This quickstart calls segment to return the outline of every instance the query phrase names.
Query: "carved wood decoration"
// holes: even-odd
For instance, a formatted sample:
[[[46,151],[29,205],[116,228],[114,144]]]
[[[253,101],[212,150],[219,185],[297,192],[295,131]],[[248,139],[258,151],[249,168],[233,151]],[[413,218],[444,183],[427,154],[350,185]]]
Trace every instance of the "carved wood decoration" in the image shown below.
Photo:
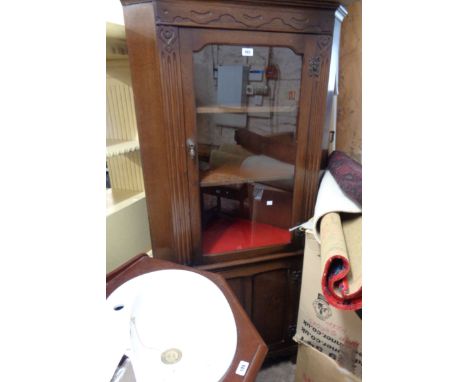
[[[320,56],[317,56],[309,58],[309,76],[314,76],[318,77],[320,73],[321,62],[321,58]]]
[[[264,30],[309,33],[331,34],[333,29],[333,18],[328,10],[313,10],[288,8],[284,9],[263,6],[261,7],[231,4],[222,4],[218,3],[206,4],[196,2],[158,1],[155,10],[157,24],[211,28]]]
[[[325,0],[237,0],[236,2],[240,4],[260,6],[271,5],[287,7],[313,8],[334,9],[332,5],[341,4],[347,6],[352,4],[357,0],[341,0],[335,4],[331,1]],[[137,4],[152,3],[154,0],[120,0],[123,6],[128,5]],[[198,0],[191,0],[196,1]]]
[[[182,88],[180,72],[180,62],[178,36],[178,29],[170,26],[157,26],[157,32],[158,40],[161,45],[160,54],[160,62],[161,66],[160,75],[163,96],[162,100],[166,141],[169,148],[166,152],[169,168],[174,170],[169,172],[170,189],[173,194],[171,207],[172,211],[172,223],[178,263],[188,265],[191,261],[191,234],[189,210],[189,196],[186,176],[187,170],[185,148],[184,119],[181,111],[184,107],[183,103]]]

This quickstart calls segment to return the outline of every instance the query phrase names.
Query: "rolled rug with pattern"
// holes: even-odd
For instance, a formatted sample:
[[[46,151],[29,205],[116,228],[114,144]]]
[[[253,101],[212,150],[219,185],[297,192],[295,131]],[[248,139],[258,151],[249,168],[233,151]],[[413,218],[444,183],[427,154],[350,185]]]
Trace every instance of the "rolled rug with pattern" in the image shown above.
[[[323,293],[327,301],[333,306],[339,309],[348,310],[356,310],[362,308],[362,259],[361,255],[362,247],[362,216],[359,214],[341,214],[334,212],[323,215],[319,222],[320,226],[321,248],[322,288]]]
[[[361,165],[345,154],[340,152],[335,152],[330,156],[327,169],[321,181],[315,206],[313,218],[301,226],[311,230],[317,241],[321,245],[322,291],[326,300],[333,306],[339,309],[350,310],[358,310],[362,308],[362,262],[361,257],[362,243],[362,176]]]

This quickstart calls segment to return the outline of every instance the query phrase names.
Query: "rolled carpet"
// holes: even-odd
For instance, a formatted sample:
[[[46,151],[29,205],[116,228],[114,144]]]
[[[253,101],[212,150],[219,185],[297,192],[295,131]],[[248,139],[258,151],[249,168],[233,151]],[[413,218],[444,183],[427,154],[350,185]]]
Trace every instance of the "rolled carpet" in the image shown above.
[[[324,215],[320,221],[321,250],[322,284],[322,290],[325,298],[331,305],[339,309],[348,310],[356,310],[362,308],[362,259],[361,255],[362,245],[362,215],[349,215],[332,212]]]
[[[348,157],[343,153],[335,152],[330,156],[328,166],[321,181],[315,206],[314,217],[301,226],[305,229],[311,230],[317,241],[321,246],[321,267],[322,275],[321,284],[324,298],[333,306],[339,309],[350,310],[357,310],[362,308],[362,259],[361,255],[362,247],[362,174],[360,164]]]

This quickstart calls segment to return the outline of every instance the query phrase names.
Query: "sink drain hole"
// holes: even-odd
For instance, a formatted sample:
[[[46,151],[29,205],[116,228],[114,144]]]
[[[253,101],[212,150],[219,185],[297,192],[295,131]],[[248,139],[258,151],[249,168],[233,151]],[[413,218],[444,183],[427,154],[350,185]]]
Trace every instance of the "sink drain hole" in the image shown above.
[[[161,361],[165,364],[174,364],[180,361],[180,360],[182,356],[182,352],[178,349],[172,348],[165,351],[161,354]]]
[[[124,305],[116,305],[115,307],[114,305],[114,310],[117,311],[118,311],[124,308]]]

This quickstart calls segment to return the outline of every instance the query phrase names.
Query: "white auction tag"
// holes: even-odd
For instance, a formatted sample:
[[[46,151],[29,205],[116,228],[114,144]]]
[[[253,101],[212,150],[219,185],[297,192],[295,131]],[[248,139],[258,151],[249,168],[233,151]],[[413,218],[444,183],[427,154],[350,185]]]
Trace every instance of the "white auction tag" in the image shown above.
[[[249,366],[249,363],[245,361],[240,361],[238,366],[236,370],[236,374],[243,376],[244,376]]]
[[[242,56],[253,56],[253,48],[242,48]]]

